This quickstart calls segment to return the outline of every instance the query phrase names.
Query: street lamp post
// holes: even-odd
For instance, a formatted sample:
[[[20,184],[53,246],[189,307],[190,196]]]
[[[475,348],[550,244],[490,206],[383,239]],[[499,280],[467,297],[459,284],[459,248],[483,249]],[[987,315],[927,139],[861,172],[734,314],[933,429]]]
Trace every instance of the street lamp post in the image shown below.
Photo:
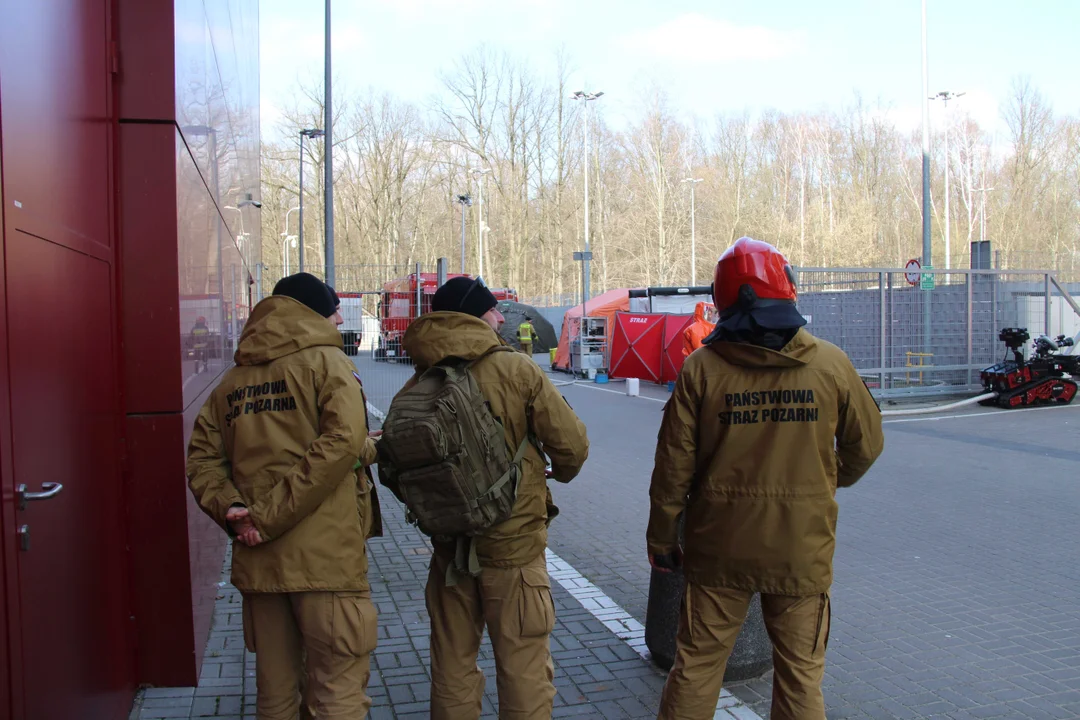
[[[922,38],[922,84],[923,88],[922,115],[923,144],[922,151],[922,219],[923,241],[922,265],[926,267],[932,266],[931,212],[930,201],[930,164],[929,115],[929,98],[926,19],[926,0],[922,0],[922,14],[921,18]]]
[[[204,136],[208,138],[211,161],[211,172],[215,206],[218,206],[221,201],[219,171],[219,160],[217,152],[217,137],[216,128],[205,126],[186,126],[181,128],[182,134],[194,136]],[[223,246],[221,227],[224,223],[219,216],[216,223],[217,275],[217,287],[220,304],[219,312],[220,316],[220,336],[224,337],[225,323],[226,319],[224,297],[223,262],[222,252]]]
[[[922,88],[922,128],[923,132],[922,155],[922,263],[925,268],[932,267],[930,168],[929,113],[929,94],[927,48],[927,1],[922,0],[921,7]],[[927,291],[923,291],[923,351],[929,353],[932,347],[931,338],[932,330],[930,296]]]
[[[697,183],[703,182],[703,178],[686,178],[681,181],[683,183],[690,183],[691,199],[691,286],[696,286],[696,239],[695,216],[695,187]]]
[[[298,254],[299,268],[300,273],[304,271],[304,250],[303,231],[304,227],[303,216],[303,205],[304,193],[303,189],[304,171],[304,156],[303,152],[304,138],[307,137],[312,139],[324,136],[324,130],[311,128],[309,129],[303,129],[299,131],[300,139],[299,190],[299,221],[298,240],[299,250]]]
[[[982,194],[980,209],[980,241],[985,243],[986,225],[986,193],[995,189],[994,187],[985,187],[972,188],[972,192],[981,192]]]
[[[491,168],[481,169],[476,168],[471,171],[473,175],[477,177],[479,185],[479,205],[478,210],[479,216],[478,223],[478,276],[482,277],[484,272],[484,234],[487,229],[484,218],[483,209],[483,192],[485,180],[485,176],[491,172]]]
[[[604,95],[603,91],[591,93],[579,90],[573,93],[570,98],[574,100],[582,100],[584,104],[584,198],[584,242],[585,248],[583,258],[583,271],[585,276],[583,293],[583,317],[586,302],[590,293],[591,272],[590,267],[591,256],[590,251],[589,214],[589,179],[588,102],[595,100]]]
[[[465,274],[466,254],[466,207],[472,206],[472,197],[468,194],[456,195],[455,201],[461,204],[461,253],[460,270],[461,274]]]
[[[289,268],[289,246],[296,247],[297,241],[297,237],[294,235],[287,235],[286,233],[282,233],[282,241],[283,273],[283,277],[286,277],[290,275]]]
[[[250,206],[260,210],[262,206],[261,202],[253,200],[251,194],[247,194],[247,199],[238,202],[236,206],[223,206],[223,209],[230,210],[237,212],[240,220],[240,233],[237,237],[237,244],[241,257],[242,264],[246,267],[250,267],[249,247],[247,242],[249,235],[244,229],[244,222],[242,208]]]
[[[324,71],[324,118],[325,140],[324,187],[324,278],[326,283],[332,286],[336,284],[335,276],[334,228],[333,209],[333,114],[332,87],[331,0],[325,0]]]
[[[950,238],[950,184],[949,171],[950,163],[948,137],[949,129],[948,102],[966,94],[965,92],[955,93],[948,91],[942,91],[929,99],[939,99],[944,102],[945,112],[945,221],[945,270],[951,269]]]
[[[289,238],[293,238],[294,247],[296,240],[296,236],[291,236],[288,234],[289,226],[289,216],[294,212],[298,211],[300,207],[295,207],[288,210],[285,217],[285,231],[281,233],[283,240],[283,259],[284,257],[283,268],[284,276],[289,276],[289,265],[288,244]]]
[[[240,222],[240,232],[236,237],[238,249],[241,255],[241,259],[242,263],[246,264],[246,246],[245,239],[247,234],[244,230],[243,214],[239,207],[235,206],[223,206],[223,210],[231,210],[237,212]]]

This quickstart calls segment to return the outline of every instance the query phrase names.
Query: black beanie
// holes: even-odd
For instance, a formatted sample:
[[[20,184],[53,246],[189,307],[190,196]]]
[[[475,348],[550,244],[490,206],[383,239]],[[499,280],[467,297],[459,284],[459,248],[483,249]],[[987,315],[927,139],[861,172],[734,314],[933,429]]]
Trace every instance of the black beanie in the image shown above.
[[[460,312],[479,318],[497,305],[498,301],[494,296],[479,279],[474,280],[467,277],[456,277],[450,279],[435,292],[432,301],[432,311],[443,311]]]
[[[306,273],[298,273],[284,278],[275,285],[273,295],[289,297],[302,303],[324,317],[328,318],[335,314],[336,308],[333,295],[328,285],[313,275]]]
[[[332,297],[335,309],[341,306],[340,299],[335,289],[331,286],[327,285],[327,289],[328,288]]]

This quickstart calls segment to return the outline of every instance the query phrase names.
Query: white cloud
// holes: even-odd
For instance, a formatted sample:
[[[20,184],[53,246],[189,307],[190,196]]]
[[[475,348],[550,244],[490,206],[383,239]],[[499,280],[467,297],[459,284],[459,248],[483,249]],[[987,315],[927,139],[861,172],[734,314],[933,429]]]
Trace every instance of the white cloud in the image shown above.
[[[736,60],[767,60],[785,57],[799,52],[805,44],[805,34],[800,31],[782,31],[760,26],[741,26],[722,20],[710,18],[698,13],[688,13],[648,30],[633,33],[623,37],[619,43],[630,51],[647,53],[655,57],[683,62],[711,64],[723,63]]]

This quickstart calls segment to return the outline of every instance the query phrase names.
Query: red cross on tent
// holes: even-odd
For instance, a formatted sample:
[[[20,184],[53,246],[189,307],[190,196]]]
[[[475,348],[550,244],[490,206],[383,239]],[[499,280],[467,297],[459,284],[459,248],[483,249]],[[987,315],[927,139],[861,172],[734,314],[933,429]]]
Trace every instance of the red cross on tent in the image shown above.
[[[661,360],[665,314],[649,314],[617,313],[615,317],[615,327],[612,340],[610,377],[615,378],[637,378],[656,383],[660,383],[661,373]]]

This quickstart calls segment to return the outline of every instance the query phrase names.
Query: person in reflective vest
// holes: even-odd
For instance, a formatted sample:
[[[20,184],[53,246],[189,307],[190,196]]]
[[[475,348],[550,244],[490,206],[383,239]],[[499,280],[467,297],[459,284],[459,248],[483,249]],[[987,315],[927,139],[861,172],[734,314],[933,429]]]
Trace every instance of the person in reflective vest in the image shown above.
[[[524,321],[519,325],[518,334],[522,352],[531,357],[533,342],[535,334],[531,321],[531,315],[526,315]]]

